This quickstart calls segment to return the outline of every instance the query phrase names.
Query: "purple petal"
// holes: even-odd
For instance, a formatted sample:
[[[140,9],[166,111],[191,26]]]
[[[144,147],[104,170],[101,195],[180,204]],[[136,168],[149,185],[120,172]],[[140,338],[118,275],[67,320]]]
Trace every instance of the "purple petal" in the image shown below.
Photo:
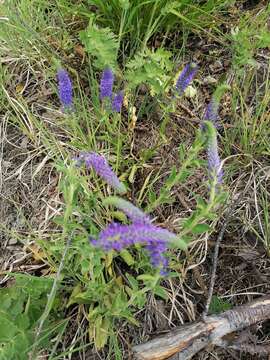
[[[112,98],[112,92],[114,79],[114,75],[111,69],[108,68],[103,71],[101,80],[100,85],[100,99],[102,100],[106,97]]]
[[[116,207],[125,213],[132,222],[134,223],[151,224],[151,220],[150,217],[145,214],[142,210],[135,206],[130,202],[118,197],[110,197],[104,200],[104,204],[107,204],[112,205]]]
[[[113,101],[112,106],[113,111],[115,111],[119,113],[120,113],[123,101],[124,95],[123,91],[119,91],[114,97]]]
[[[57,71],[58,85],[58,91],[60,100],[64,108],[71,108],[72,106],[73,101],[72,88],[72,83],[69,76],[68,72],[64,69],[62,68]]]
[[[126,189],[123,183],[119,180],[117,176],[109,165],[107,161],[103,156],[93,152],[88,152],[90,153],[81,153],[77,159],[75,159],[79,165],[83,162],[84,162],[87,168],[93,168],[99,176],[100,176],[110,185],[120,193],[125,193]]]
[[[105,251],[112,250],[118,251],[135,244],[140,244],[145,245],[150,255],[152,265],[156,267],[163,267],[167,266],[167,259],[164,257],[170,242],[177,240],[177,236],[165,229],[149,224],[138,223],[130,225],[124,225],[116,223],[112,223],[106,228],[100,232],[98,242],[100,247],[102,247]]]
[[[190,84],[194,77],[197,72],[198,68],[194,63],[192,63],[186,65],[181,73],[178,78],[176,85],[176,89],[179,95],[182,95],[189,84]]]
[[[221,162],[218,152],[217,140],[215,139],[210,139],[207,150],[208,166],[209,171],[210,179],[213,179],[215,176],[217,179],[217,183],[220,184],[222,183],[223,173]]]
[[[208,121],[212,122],[216,129],[220,128],[218,113],[219,104],[213,97],[207,106],[204,116],[204,121]],[[203,123],[202,124],[201,128],[204,129],[205,127]]]

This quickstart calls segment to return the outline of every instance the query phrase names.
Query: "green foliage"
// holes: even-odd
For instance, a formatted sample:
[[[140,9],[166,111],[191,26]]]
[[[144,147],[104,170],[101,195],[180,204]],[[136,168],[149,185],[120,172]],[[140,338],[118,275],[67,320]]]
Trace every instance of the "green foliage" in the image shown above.
[[[243,72],[246,66],[254,67],[258,66],[254,56],[257,50],[262,48],[266,48],[270,46],[270,34],[267,26],[267,20],[270,14],[270,5],[266,9],[255,16],[252,14],[248,14],[242,17],[241,17],[239,25],[232,30],[232,34],[231,36],[233,44],[233,63],[236,70],[241,73]]]
[[[150,88],[151,95],[154,96],[165,92],[170,79],[171,77],[167,74],[171,74],[173,68],[173,64],[171,60],[172,55],[170,52],[160,48],[155,51],[151,51],[146,48],[145,52],[134,56],[134,59],[128,62],[127,66],[128,70],[126,77],[128,81],[128,86],[131,90],[141,84],[147,84]]]
[[[60,163],[59,158],[70,158],[74,148],[89,150],[103,149],[109,156],[115,170],[133,182],[135,177],[130,170],[145,166],[157,149],[146,149],[139,165],[133,155],[130,136],[125,123],[119,114],[107,114],[106,109],[100,109],[98,98],[93,100],[95,112],[89,110],[89,96],[80,86],[89,75],[89,89],[94,93],[96,84],[91,66],[80,76],[73,67],[74,49],[79,36],[90,61],[94,60],[95,68],[102,70],[107,66],[117,70],[117,57],[126,71],[127,89],[130,95],[137,86],[143,83],[149,88],[152,97],[157,96],[158,101],[167,91],[171,81],[173,68],[172,53],[164,49],[164,43],[157,49],[148,49],[151,38],[161,33],[163,38],[177,49],[183,44],[178,32],[188,30],[214,33],[217,19],[210,15],[230,2],[209,0],[202,2],[191,0],[172,1],[158,0],[143,1],[139,0],[85,1],[57,0],[53,3],[43,0],[20,0],[15,8],[10,1],[5,13],[10,18],[0,31],[1,40],[9,47],[1,49],[6,56],[12,47],[12,56],[17,55],[21,60],[29,58],[38,68],[38,75],[43,74],[45,80],[49,71],[42,72],[41,64],[52,63],[55,57],[72,68],[76,95],[81,95],[82,105],[76,113],[58,118],[47,130],[38,117],[33,127],[46,149],[50,149],[49,156],[57,160],[57,170],[61,175],[60,192],[64,203],[61,215],[54,218],[58,230],[50,236],[50,241],[38,240],[48,265],[55,273],[60,266],[67,237],[74,233],[59,280],[68,285],[55,288],[51,302],[47,301],[53,280],[35,277],[17,278],[14,286],[0,291],[0,313],[1,317],[0,334],[0,358],[15,359],[24,359],[31,350],[37,325],[43,316],[45,320],[42,337],[38,339],[38,348],[49,348],[48,341],[52,333],[49,326],[55,322],[55,314],[59,309],[59,294],[62,308],[87,320],[89,338],[98,350],[106,345],[115,351],[112,356],[122,357],[117,346],[117,330],[121,319],[135,326],[140,325],[136,316],[137,311],[144,308],[147,303],[149,293],[166,301],[168,297],[159,272],[151,266],[147,253],[141,245],[118,252],[112,251],[108,253],[89,245],[89,235],[94,238],[113,218],[125,222],[126,218],[121,212],[105,207],[103,200],[111,190],[91,172],[76,168],[74,164]],[[146,182],[143,186],[147,195],[140,203],[145,201],[148,213],[174,202],[174,187],[185,183],[198,167],[204,166],[204,162],[198,158],[205,145],[205,136],[199,131],[192,146],[188,148],[183,144],[179,147],[180,166],[174,167],[158,193]],[[180,221],[179,239],[172,247],[170,261],[174,260],[173,248],[186,250],[187,243],[212,230],[209,224],[217,216],[215,212],[224,199],[224,193],[216,194],[212,191],[210,199],[197,198],[197,207],[188,219]],[[14,98],[26,108],[27,112],[22,114],[22,123],[33,116],[30,106],[14,94]],[[167,117],[174,110],[172,104],[166,105],[161,100],[159,104]],[[177,28],[177,42],[171,42],[169,33]],[[59,141],[54,139],[53,126],[59,130]],[[266,33],[260,38],[261,44],[266,44],[268,39]],[[171,272],[167,278],[180,276],[178,272]],[[130,102],[136,105],[136,99],[132,98]],[[179,263],[179,250],[175,262]],[[30,74],[31,81],[35,78]]]
[[[28,275],[14,274],[15,282],[11,287],[0,289],[0,358],[4,360],[15,359],[22,360],[27,359],[33,343],[35,332],[37,322],[42,314],[47,301],[47,297],[52,285],[52,279],[41,277],[41,278]],[[39,346],[44,348],[52,335],[51,331],[48,326],[49,324],[47,321],[43,334],[42,340]],[[56,299],[54,306],[54,312],[56,312],[59,304]],[[53,318],[51,316],[50,321],[51,328]]]
[[[149,205],[146,211],[152,211],[156,208],[161,205],[172,203],[174,199],[171,193],[172,188],[176,185],[185,181],[188,177],[192,175],[194,171],[197,167],[201,166],[201,163],[198,158],[199,153],[203,150],[205,141],[205,135],[200,131],[199,131],[191,147],[186,152],[187,155],[182,154],[186,158],[181,158],[181,166],[179,170],[174,166],[171,170],[171,172],[160,191],[158,196],[152,192],[149,192]],[[179,155],[181,156],[181,146],[180,148]]]
[[[209,308],[209,314],[218,314],[225,311],[229,310],[233,307],[232,306],[228,301],[222,299],[215,295],[214,295],[211,300],[211,302]]]
[[[115,69],[116,65],[117,52],[118,48],[118,43],[115,34],[113,34],[109,28],[101,28],[94,24],[92,18],[86,30],[80,32],[80,39],[84,46],[87,53],[91,56],[95,58],[95,66],[99,69],[103,70],[105,67],[109,67]]]
[[[210,29],[216,27],[212,13],[220,11],[233,2],[230,0],[225,1],[223,0],[208,0],[200,4],[196,1],[192,0],[183,0],[179,1],[167,0],[151,0],[147,1],[137,0],[114,0],[110,1],[94,0],[88,0],[82,11],[92,17],[93,13],[89,9],[89,5],[94,5],[96,9],[94,16],[97,24],[101,26],[110,28],[115,34],[119,34],[119,39],[125,49],[126,54],[128,50],[132,55],[137,51],[144,50],[150,38],[160,33],[166,33],[181,29],[192,29],[192,31],[199,31],[204,30],[203,27]]]
[[[89,234],[94,237],[98,234],[97,228],[104,227],[100,222],[109,217],[111,213],[105,213],[102,204],[103,197],[100,190],[95,194],[88,190],[88,178],[78,174],[79,170],[72,164],[68,167],[59,166],[58,170],[63,172],[61,186],[66,204],[64,215],[57,217],[57,223],[64,227],[69,231],[74,231],[76,235],[72,238],[72,246],[69,250],[63,271],[63,275],[73,282],[67,303],[67,308],[76,304],[84,307],[84,311],[87,315],[89,339],[94,341],[96,348],[102,348],[114,338],[119,320],[126,320],[135,326],[139,325],[134,315],[134,310],[143,307],[147,300],[146,294],[150,291],[159,297],[166,298],[166,292],[160,284],[161,278],[157,270],[151,267],[147,254],[141,249],[137,249],[137,254],[129,249],[124,250],[119,253],[112,251],[105,253],[101,250],[89,244]],[[63,252],[63,244],[53,240],[49,242],[42,242],[41,245],[48,258],[50,265],[55,267],[60,260]],[[131,273],[127,272],[124,277],[118,275],[114,265],[123,261]]]
[[[0,54],[5,57],[11,48],[14,56],[23,56],[31,64],[39,61],[45,57],[50,62],[53,57],[59,58],[59,55],[52,45],[56,43],[58,48],[70,51],[73,46],[71,38],[68,33],[68,27],[65,23],[63,17],[56,6],[48,6],[48,1],[38,0],[22,0],[18,1],[8,1],[4,3],[0,2],[0,12],[4,17],[5,20],[1,23],[0,32],[0,43],[6,46],[0,46]],[[49,17],[46,12],[49,12]]]
[[[62,172],[61,188],[66,205],[64,215],[57,218],[57,223],[63,226],[66,232],[72,231],[76,234],[73,238],[72,244],[63,272],[73,283],[67,306],[73,306],[77,304],[84,307],[84,311],[87,315],[89,339],[94,341],[96,348],[102,348],[115,337],[116,327],[119,320],[126,320],[136,326],[140,325],[134,315],[135,310],[143,307],[146,303],[148,291],[156,296],[166,300],[167,296],[165,289],[160,284],[162,278],[157,270],[152,267],[145,251],[140,245],[134,246],[134,249],[127,249],[118,253],[114,251],[107,252],[90,245],[88,235],[95,238],[98,234],[98,229],[105,227],[106,222],[111,221],[112,215],[125,221],[127,220],[118,212],[113,211],[109,208],[117,203],[116,198],[111,197],[104,201],[102,190],[97,188],[93,191],[89,191],[89,175],[85,176],[71,162],[70,166],[58,166],[58,170]],[[224,200],[224,194],[215,192],[215,182],[211,186],[209,201],[199,198],[197,208],[188,219],[184,219],[178,239],[171,247],[185,249],[188,241],[205,232],[212,231],[206,221],[216,218],[214,212],[219,204]],[[179,151],[182,164],[180,169],[173,168],[158,196],[151,194],[153,202],[149,204],[149,210],[172,201],[171,192],[174,186],[185,181],[192,173],[195,168],[204,164],[198,160],[199,153],[203,148],[208,136],[207,132],[198,131],[196,138],[186,157]],[[58,261],[63,250],[62,245],[52,242],[43,244],[43,248],[50,256],[50,261],[53,265]],[[125,276],[119,275],[115,265],[124,262],[126,270]],[[178,274],[172,273],[168,276],[175,276]]]

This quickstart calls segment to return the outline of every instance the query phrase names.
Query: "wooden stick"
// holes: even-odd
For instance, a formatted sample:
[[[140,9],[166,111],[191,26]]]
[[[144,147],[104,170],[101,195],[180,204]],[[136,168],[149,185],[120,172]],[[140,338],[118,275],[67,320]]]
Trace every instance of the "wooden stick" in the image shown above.
[[[179,352],[179,360],[187,360],[192,358],[192,356],[210,344],[218,344],[224,336],[238,330],[240,330],[256,323],[270,318],[270,294],[253,301],[246,305],[236,307],[219,315],[212,316],[208,316],[202,321],[182,326],[162,336],[149,341],[143,344],[137,345],[133,347],[134,357],[139,360],[163,360],[168,358]]]

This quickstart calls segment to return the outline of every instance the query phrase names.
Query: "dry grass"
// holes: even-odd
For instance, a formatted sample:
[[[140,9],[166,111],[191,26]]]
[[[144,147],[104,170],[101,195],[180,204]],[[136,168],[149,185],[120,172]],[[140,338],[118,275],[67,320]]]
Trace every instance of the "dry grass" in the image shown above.
[[[1,201],[0,205],[1,247],[1,272],[12,271],[39,274],[47,270],[48,264],[41,257],[35,239],[49,239],[51,234],[58,231],[53,222],[54,217],[63,212],[63,202],[58,189],[59,177],[51,163],[56,157],[63,158],[67,150],[75,147],[69,142],[73,132],[65,124],[66,119],[58,109],[55,100],[55,91],[46,76],[45,63],[32,64],[28,60],[6,57],[3,61],[11,76],[4,86],[5,108],[0,127],[0,179]],[[237,140],[231,145],[235,128],[240,129],[243,123],[232,123],[231,98],[229,93],[223,100],[221,107],[222,124],[225,131],[224,153],[227,157],[225,161],[225,183],[231,195],[231,201],[236,203],[221,245],[214,294],[234,305],[243,304],[269,291],[270,262],[269,257],[270,236],[269,217],[269,184],[270,170],[266,154],[254,158]],[[157,192],[173,165],[179,163],[178,148],[179,144],[191,145],[194,135],[194,131],[203,115],[203,110],[210,97],[214,87],[222,75],[228,71],[230,64],[230,54],[211,40],[194,38],[190,44],[190,49],[201,66],[201,71],[196,82],[197,93],[195,97],[181,101],[166,130],[165,139],[159,137],[160,115],[159,111],[138,121],[131,137],[130,156],[141,164],[132,184],[131,198],[138,198],[140,204],[145,204],[147,192],[150,186]],[[138,343],[146,340],[151,336],[187,322],[194,321],[201,315],[205,305],[212,267],[212,253],[223,219],[223,212],[221,212],[213,234],[201,236],[191,247],[187,256],[176,254],[178,278],[162,281],[169,299],[165,302],[149,294],[145,308],[135,314],[141,325],[137,329],[125,322],[119,323],[118,337],[125,352],[125,358],[130,358],[130,345],[132,341]],[[188,216],[195,205],[195,194],[205,194],[205,187],[202,183],[202,173],[199,169],[185,184],[177,186],[174,190],[176,201],[172,204],[158,208],[154,214],[158,223],[171,230],[179,229],[179,219]],[[87,343],[84,317],[73,320],[67,338],[67,347],[78,342]],[[237,352],[230,350],[210,349],[198,355],[197,360],[239,358]],[[262,343],[269,343],[269,332],[261,324],[252,329]],[[104,352],[86,351],[83,356],[88,359],[105,359],[107,348]],[[255,98],[251,97],[246,105],[245,114],[253,107]],[[155,147],[152,158],[144,160],[145,151]],[[265,124],[269,124],[269,114],[265,112],[258,120],[263,119]],[[265,71],[263,78],[264,84],[268,74],[264,60],[261,65]],[[2,275],[1,284],[7,283],[8,275]],[[243,114],[242,109],[238,108],[238,120]],[[249,355],[243,355],[240,359],[252,359]],[[267,88],[260,88],[263,93],[267,93]],[[78,316],[71,313],[71,318]],[[234,84],[234,78],[229,79]]]

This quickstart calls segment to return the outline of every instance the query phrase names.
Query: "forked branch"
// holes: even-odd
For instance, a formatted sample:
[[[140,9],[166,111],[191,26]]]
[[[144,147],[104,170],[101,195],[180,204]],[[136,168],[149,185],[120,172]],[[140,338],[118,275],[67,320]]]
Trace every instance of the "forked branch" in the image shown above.
[[[218,345],[224,336],[231,333],[245,328],[256,323],[270,318],[270,294],[253,301],[246,305],[236,307],[219,315],[212,316],[208,316],[202,321],[182,326],[164,335],[142,344],[134,346],[133,351],[137,360],[160,360],[167,359],[177,353],[179,353],[179,360],[187,360],[192,358],[192,356],[210,344],[214,345]]]

